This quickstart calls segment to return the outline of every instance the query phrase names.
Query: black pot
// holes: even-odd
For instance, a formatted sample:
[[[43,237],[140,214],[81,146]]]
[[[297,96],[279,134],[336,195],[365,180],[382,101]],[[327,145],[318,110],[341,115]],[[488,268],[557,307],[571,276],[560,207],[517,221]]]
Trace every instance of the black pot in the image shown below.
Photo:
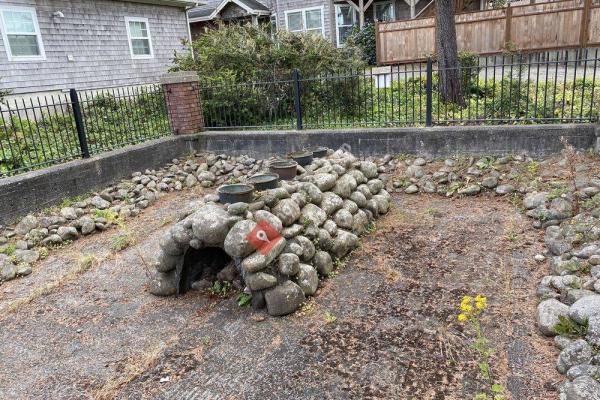
[[[305,166],[309,164],[313,161],[313,155],[312,151],[302,151],[298,152],[295,152],[290,154],[289,156],[301,166]]]
[[[279,175],[276,173],[266,173],[264,174],[258,174],[251,177],[247,179],[247,182],[253,185],[255,189],[260,191],[264,190],[277,188],[279,185]]]
[[[219,201],[224,204],[228,203],[231,204],[239,202],[250,203],[252,202],[254,198],[253,194],[255,190],[253,186],[245,184],[231,184],[229,185],[224,185],[218,188]]]
[[[274,160],[269,165],[269,171],[275,173],[279,175],[280,179],[286,180],[290,180],[294,179],[297,174],[297,170],[298,162],[291,160]]]
[[[312,151],[314,159],[315,158],[321,158],[326,156],[327,154],[328,148],[326,147],[316,147],[308,150],[311,151]]]

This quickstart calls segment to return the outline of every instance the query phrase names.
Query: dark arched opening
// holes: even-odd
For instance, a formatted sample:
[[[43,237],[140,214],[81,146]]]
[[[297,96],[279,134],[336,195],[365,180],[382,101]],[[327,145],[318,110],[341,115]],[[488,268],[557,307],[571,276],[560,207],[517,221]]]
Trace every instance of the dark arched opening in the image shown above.
[[[182,294],[191,289],[194,282],[203,281],[213,282],[220,271],[231,263],[232,259],[223,249],[216,247],[208,247],[197,249],[190,247],[185,254],[182,267],[180,273],[178,289],[178,294]]]

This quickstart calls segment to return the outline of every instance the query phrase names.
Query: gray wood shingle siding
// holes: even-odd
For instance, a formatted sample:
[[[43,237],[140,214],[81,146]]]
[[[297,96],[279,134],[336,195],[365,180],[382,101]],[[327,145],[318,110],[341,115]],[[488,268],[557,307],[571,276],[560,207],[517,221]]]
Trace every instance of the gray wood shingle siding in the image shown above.
[[[44,61],[9,61],[5,47],[0,35],[0,88],[8,89],[17,94],[66,89],[70,87],[81,88],[97,88],[155,82],[170,66],[174,50],[184,50],[180,40],[188,37],[188,30],[184,8],[107,0],[1,0],[0,5],[31,7],[35,8],[46,56]],[[125,17],[139,17],[148,19],[154,57],[149,59],[132,59],[129,46]],[[53,13],[61,11],[64,17],[53,17]]]

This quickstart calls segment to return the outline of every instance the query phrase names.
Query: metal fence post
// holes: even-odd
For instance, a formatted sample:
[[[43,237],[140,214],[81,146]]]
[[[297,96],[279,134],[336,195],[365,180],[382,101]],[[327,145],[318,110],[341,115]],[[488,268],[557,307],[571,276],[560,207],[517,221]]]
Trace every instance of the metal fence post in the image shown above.
[[[303,130],[302,112],[301,97],[301,90],[300,75],[299,70],[295,69],[292,74],[293,83],[294,91],[294,101],[296,117],[296,130]]]
[[[433,62],[431,58],[428,58],[427,62],[426,79],[426,126],[428,127],[432,126],[432,76]]]
[[[69,91],[73,112],[78,137],[81,153],[83,158],[89,158],[90,156],[87,141],[85,130],[85,126],[82,114],[81,107],[77,91],[73,88]]]

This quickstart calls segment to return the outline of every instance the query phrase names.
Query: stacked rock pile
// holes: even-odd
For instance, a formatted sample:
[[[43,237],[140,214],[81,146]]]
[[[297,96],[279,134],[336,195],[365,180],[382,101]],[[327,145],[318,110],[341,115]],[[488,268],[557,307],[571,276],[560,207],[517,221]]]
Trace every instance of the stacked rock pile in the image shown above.
[[[327,276],[333,269],[335,260],[345,256],[359,245],[359,236],[367,231],[370,223],[380,215],[387,213],[391,204],[391,195],[384,189],[385,183],[379,176],[378,166],[372,162],[358,160],[350,154],[339,151],[326,159],[317,159],[303,168],[299,167],[298,175],[293,181],[282,181],[280,187],[259,192],[252,203],[217,204],[218,197],[209,195],[171,228],[161,241],[161,251],[156,265],[157,273],[150,285],[150,291],[157,295],[175,295],[178,291],[186,254],[189,249],[222,248],[233,262],[217,274],[217,278],[228,276],[242,284],[252,296],[252,303],[256,308],[266,307],[269,314],[277,316],[293,312],[310,296],[316,292],[320,278]],[[256,226],[265,222],[279,234],[267,251],[255,247],[249,238]],[[192,288],[206,287],[210,282],[198,282],[192,284]]]
[[[218,155],[210,153],[198,153],[195,157],[184,160],[175,159],[164,167],[156,170],[135,171],[131,177],[91,195],[70,201],[65,201],[66,205],[48,209],[36,214],[27,215],[14,226],[0,227],[0,282],[11,280],[16,277],[30,274],[32,270],[31,265],[47,252],[47,247],[60,246],[96,232],[104,231],[113,225],[130,217],[135,217],[166,193],[183,190],[199,185],[208,188],[246,175],[255,173],[265,167],[267,160],[258,160],[245,156]]]
[[[525,199],[525,204],[530,210],[527,214],[536,219],[536,224],[546,227],[544,239],[550,261],[550,275],[545,276],[538,286],[537,293],[541,301],[538,306],[537,313],[538,327],[545,336],[555,336],[555,343],[560,350],[556,369],[567,378],[560,387],[560,399],[567,400],[600,399],[600,216],[600,208],[587,209],[574,215],[573,203],[575,194],[571,192],[550,201],[545,191],[528,195]],[[544,260],[540,254],[538,260]]]

